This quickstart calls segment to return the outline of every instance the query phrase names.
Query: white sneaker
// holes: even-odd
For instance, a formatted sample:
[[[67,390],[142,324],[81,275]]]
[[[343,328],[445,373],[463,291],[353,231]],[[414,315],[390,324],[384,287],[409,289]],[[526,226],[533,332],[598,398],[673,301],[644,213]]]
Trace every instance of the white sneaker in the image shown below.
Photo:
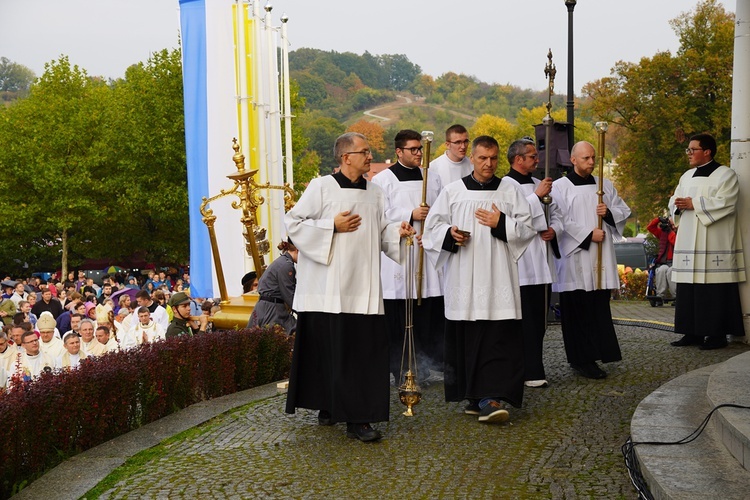
[[[543,379],[539,380],[529,380],[524,382],[525,387],[537,388],[541,388],[546,387],[549,385],[547,381],[548,380]]]

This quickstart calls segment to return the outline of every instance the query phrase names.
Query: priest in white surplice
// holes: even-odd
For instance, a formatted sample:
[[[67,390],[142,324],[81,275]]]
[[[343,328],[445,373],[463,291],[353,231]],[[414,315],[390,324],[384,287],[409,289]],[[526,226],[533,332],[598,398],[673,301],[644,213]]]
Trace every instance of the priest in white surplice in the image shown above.
[[[497,141],[490,136],[480,136],[473,141],[471,159],[474,169],[470,175],[447,186],[430,209],[422,242],[434,266],[439,269],[446,263],[445,290],[446,331],[445,336],[445,401],[470,400],[465,413],[477,415],[480,422],[501,422],[510,417],[501,400],[519,408],[522,403],[524,375],[523,362],[523,333],[520,319],[522,314],[517,262],[536,233],[533,228],[529,205],[524,196],[510,183],[495,177],[498,164],[499,148]]]
[[[677,285],[677,296],[675,316],[675,332],[683,334],[681,339],[671,343],[675,346],[701,345],[701,349],[706,350],[721,348],[727,345],[726,335],[743,336],[744,332],[738,284],[746,279],[744,259],[737,209],[739,186],[736,171],[715,162],[716,140],[708,134],[699,134],[692,137],[686,150],[691,168],[683,174],[669,204],[675,222],[679,227],[675,243],[672,276]]]
[[[372,182],[382,188],[386,196],[386,218],[391,221],[410,221],[418,231],[438,195],[439,181],[429,170],[427,177],[426,206],[420,206],[422,201],[423,181],[421,133],[408,129],[397,132],[394,141],[398,161],[375,177]],[[420,384],[432,382],[430,370],[442,372],[445,319],[442,284],[442,271],[424,264],[420,301],[413,301],[413,329]],[[382,255],[381,260],[381,272],[386,323],[390,341],[390,369],[398,386],[404,382],[399,379],[402,358],[405,329],[406,295],[406,284],[409,279],[410,298],[416,298],[416,278],[405,275],[405,267]],[[412,250],[417,254],[417,246],[412,246]]]
[[[312,180],[295,207],[286,214],[285,223],[289,236],[299,250],[296,287],[293,309],[299,313],[286,407],[286,412],[294,414],[296,407],[318,410],[319,425],[330,425],[337,422],[347,422],[347,437],[376,442],[382,435],[369,423],[388,420],[390,399],[388,338],[385,327],[380,271],[380,251],[396,260],[402,260],[404,249],[400,243],[401,237],[414,232],[408,222],[390,223],[385,217],[385,196],[382,189],[361,177],[369,170],[372,157],[366,137],[356,133],[346,133],[335,140],[334,153],[340,169],[337,173]]]
[[[552,290],[560,293],[561,321],[567,359],[573,369],[585,377],[596,379],[606,378],[607,373],[596,364],[597,360],[607,363],[621,360],[621,352],[612,321],[610,307],[611,290],[620,288],[613,242],[614,235],[622,235],[630,210],[609,180],[603,179],[603,203],[598,203],[598,177],[591,175],[595,165],[595,149],[590,143],[583,141],[575,144],[571,150],[571,161],[574,167],[564,176],[553,183],[552,197],[565,215],[563,234],[558,236],[561,258],[556,263],[558,276]],[[602,246],[602,275],[601,288],[597,288],[597,245]],[[603,216],[603,229],[598,229],[598,216]]]
[[[525,383],[526,387],[544,387],[548,386],[543,361],[543,342],[546,330],[546,317],[548,309],[550,285],[556,277],[555,265],[553,256],[560,257],[556,234],[562,234],[563,226],[562,215],[554,199],[548,206],[548,220],[546,215],[542,198],[550,193],[552,186],[552,178],[540,180],[532,176],[539,162],[538,154],[534,143],[529,139],[520,139],[513,142],[508,149],[507,156],[511,168],[503,180],[516,186],[526,198],[529,203],[533,219],[532,224],[537,233],[518,262],[523,316]]]
[[[467,156],[469,141],[467,129],[462,125],[456,124],[449,127],[446,131],[446,149],[445,153],[434,160],[430,164],[430,175],[434,176],[438,182],[439,190],[441,190],[452,182],[459,180],[468,175],[472,172],[473,168],[470,160]]]

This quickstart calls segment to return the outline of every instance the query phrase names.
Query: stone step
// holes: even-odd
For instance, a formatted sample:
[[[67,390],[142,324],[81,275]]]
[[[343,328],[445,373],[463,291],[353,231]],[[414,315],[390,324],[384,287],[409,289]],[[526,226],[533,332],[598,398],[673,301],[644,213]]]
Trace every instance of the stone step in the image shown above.
[[[635,452],[640,469],[654,499],[703,499],[707,498],[740,499],[747,498],[750,491],[750,472],[741,467],[724,445],[714,425],[709,424],[700,436],[689,444],[664,446],[654,445],[636,445]],[[690,372],[665,384],[645,398],[638,406],[631,421],[631,434],[633,442],[673,442],[684,438],[695,431],[713,407],[707,396],[709,377],[721,365],[713,365]]]
[[[732,358],[722,363],[710,374],[707,390],[707,397],[712,408],[721,404],[731,403],[750,407],[750,351]],[[734,457],[746,470],[750,470],[750,410],[733,408],[720,408],[711,420],[724,445]]]

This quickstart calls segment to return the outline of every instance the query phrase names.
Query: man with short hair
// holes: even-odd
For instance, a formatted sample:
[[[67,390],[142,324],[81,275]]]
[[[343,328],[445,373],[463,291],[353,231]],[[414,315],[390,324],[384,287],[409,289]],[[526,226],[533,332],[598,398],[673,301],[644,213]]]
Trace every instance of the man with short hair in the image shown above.
[[[383,435],[369,423],[388,420],[390,396],[388,373],[389,367],[388,337],[384,332],[385,325],[380,274],[380,251],[400,262],[405,255],[400,239],[414,233],[408,222],[392,223],[385,218],[385,196],[381,188],[367,181],[363,175],[369,171],[372,155],[367,140],[363,135],[351,132],[338,137],[334,146],[334,155],[340,167],[337,173],[312,180],[296,205],[284,217],[289,237],[299,249],[297,280],[293,309],[299,312],[286,409],[286,413],[295,413],[297,407],[319,410],[318,421],[322,426],[347,421],[347,437],[364,441],[378,441]]]
[[[150,294],[145,290],[139,290],[136,295],[136,301],[139,306],[148,308],[148,309],[151,314],[152,319],[160,325],[165,332],[169,325],[169,321],[166,309],[153,300]]]
[[[473,170],[472,164],[467,154],[469,144],[468,131],[463,125],[455,124],[448,128],[445,133],[446,140],[445,143],[447,149],[443,155],[430,162],[429,175],[434,175],[439,182],[439,189],[441,190],[452,182],[459,180],[470,174]]]
[[[46,354],[41,352],[40,347],[40,341],[35,332],[25,332],[22,337],[22,343],[25,351],[21,356],[21,360],[20,365],[15,372],[22,380],[27,381],[37,377],[44,371],[51,371],[54,367],[54,361]]]
[[[44,312],[37,323],[39,332],[41,339],[40,346],[41,350],[53,360],[62,354],[64,347],[61,339],[54,336],[56,325],[55,321],[50,312]]]
[[[550,285],[555,279],[555,266],[552,256],[560,257],[556,236],[563,231],[562,215],[554,200],[547,206],[548,220],[542,199],[549,194],[552,188],[552,179],[548,177],[543,180],[536,179],[532,174],[536,170],[539,160],[536,147],[530,139],[518,139],[510,145],[507,154],[510,170],[503,180],[513,184],[523,195],[529,203],[532,215],[532,224],[537,233],[518,262],[522,310],[522,321],[524,341],[524,383],[526,387],[544,387],[548,385],[543,363],[543,340],[545,335]]]
[[[603,179],[603,192],[602,203],[598,202],[598,177],[593,175],[596,156],[594,146],[582,140],[574,145],[570,153],[573,168],[568,175],[553,182],[552,198],[566,215],[563,233],[557,235],[562,258],[556,260],[557,280],[552,290],[560,293],[561,321],[567,359],[571,367],[582,376],[593,379],[604,379],[608,374],[597,365],[597,360],[606,363],[622,360],[621,352],[611,316],[610,305],[611,290],[619,288],[620,284],[613,242],[616,235],[621,237],[631,210],[619,196],[613,184],[607,179]],[[601,248],[601,284],[597,283],[598,248]],[[598,217],[602,217],[603,229],[598,229]]]
[[[81,322],[85,317],[83,314],[75,313],[70,316],[70,328],[63,336],[68,333],[75,333],[76,335],[80,335],[79,331]]]
[[[161,325],[153,321],[151,314],[148,308],[144,307],[139,307],[133,315],[138,317],[133,319],[135,325],[129,330],[133,332],[135,341],[138,345],[145,343],[163,340],[166,338],[164,329],[162,329]]]
[[[739,190],[738,175],[734,170],[715,161],[717,146],[715,138],[708,134],[698,134],[691,137],[686,151],[691,168],[683,174],[669,204],[675,222],[679,227],[675,242],[672,276],[677,285],[677,299],[675,315],[675,332],[683,335],[682,339],[672,342],[673,346],[699,345],[702,350],[718,349],[728,346],[726,335],[745,336],[738,283],[746,281],[746,274],[738,210]]]
[[[32,312],[38,317],[40,317],[42,312],[49,311],[55,319],[63,313],[63,309],[61,304],[56,298],[52,297],[52,294],[49,289],[45,289],[42,293],[42,300],[36,303],[32,308]]]
[[[79,269],[78,273],[78,277],[76,281],[75,282],[76,291],[82,294],[83,295],[84,293],[83,288],[85,287],[86,283],[86,278],[85,271]]]
[[[55,367],[61,369],[70,369],[77,368],[82,360],[87,358],[86,353],[81,348],[81,340],[78,334],[73,332],[69,332],[63,336],[64,351],[55,361]]]
[[[397,162],[377,175],[372,182],[382,188],[386,196],[385,217],[391,221],[407,220],[416,228],[420,228],[439,192],[440,186],[437,176],[427,176],[426,206],[422,206],[423,179],[422,162],[422,137],[419,132],[407,129],[399,131],[394,138]],[[431,368],[436,372],[442,372],[445,319],[442,270],[437,270],[431,266],[422,266],[421,300],[413,306],[413,331],[420,383],[436,380],[431,378]],[[405,330],[406,297],[416,298],[417,286],[413,276],[407,276],[404,267],[381,253],[381,275],[386,326],[390,341],[390,370],[398,386],[401,382],[400,376]],[[419,246],[415,244],[411,249],[415,255],[414,262]]]
[[[87,318],[82,320],[80,326],[81,344],[81,348],[87,355],[96,357],[100,356],[106,352],[104,345],[99,342],[95,337],[94,323],[89,319]]]
[[[107,298],[108,299],[112,294],[112,284],[108,282],[103,284],[102,288],[101,293],[97,300],[97,304],[102,305],[103,305]]]
[[[14,292],[10,298],[16,305],[17,310],[19,307],[19,302],[27,300],[28,296],[25,290],[25,287],[23,283],[19,281],[16,284],[14,288]]]
[[[422,243],[433,265],[439,269],[445,266],[445,401],[470,401],[465,410],[466,414],[477,415],[480,423],[502,422],[510,417],[502,401],[520,408],[524,389],[522,313],[517,261],[535,236],[529,204],[522,194],[511,184],[495,176],[499,157],[499,144],[491,136],[480,136],[473,140],[471,158],[474,169],[468,176],[445,187],[432,207],[426,221]]]
[[[165,335],[166,338],[170,338],[185,335],[192,335],[200,333],[205,333],[208,321],[208,316],[201,314],[199,317],[200,325],[197,330],[190,325],[191,298],[184,292],[178,292],[171,297],[169,304],[171,306],[174,316],[174,318],[167,329]]]
[[[97,341],[104,346],[104,353],[113,352],[119,351],[119,346],[116,340],[110,336],[110,330],[108,326],[104,325],[99,325],[96,329],[95,336]]]

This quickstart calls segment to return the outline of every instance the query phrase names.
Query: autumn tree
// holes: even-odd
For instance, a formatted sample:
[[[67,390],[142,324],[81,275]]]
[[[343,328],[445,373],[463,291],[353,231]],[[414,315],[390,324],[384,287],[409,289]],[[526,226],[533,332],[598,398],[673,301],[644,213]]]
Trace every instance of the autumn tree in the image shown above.
[[[362,119],[356,122],[347,128],[346,132],[357,132],[367,137],[371,151],[372,151],[374,156],[380,157],[386,152],[386,145],[384,136],[385,130],[382,126],[375,122],[373,122]]]
[[[719,144],[717,161],[726,161],[731,133],[731,103],[734,25],[734,15],[728,12],[715,0],[702,0],[692,12],[684,14],[670,22],[681,44],[675,55],[668,52],[660,52],[637,63],[618,62],[612,70],[612,76],[589,83],[583,89],[585,114],[597,120],[604,119],[622,128],[619,148],[617,177],[631,195],[627,202],[644,218],[657,215],[664,208],[681,175],[687,167],[684,150],[692,133],[707,132],[715,136]]]

